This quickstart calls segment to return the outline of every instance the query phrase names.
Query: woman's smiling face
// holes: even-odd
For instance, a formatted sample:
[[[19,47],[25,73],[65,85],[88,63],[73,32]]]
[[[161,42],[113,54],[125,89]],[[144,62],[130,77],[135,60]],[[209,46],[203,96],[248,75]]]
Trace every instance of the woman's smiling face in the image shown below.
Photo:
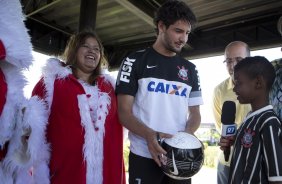
[[[78,50],[77,57],[77,68],[83,72],[86,73],[92,73],[96,68],[100,61],[101,55],[101,49],[96,39],[92,37],[90,37],[86,39],[84,44],[81,45]]]

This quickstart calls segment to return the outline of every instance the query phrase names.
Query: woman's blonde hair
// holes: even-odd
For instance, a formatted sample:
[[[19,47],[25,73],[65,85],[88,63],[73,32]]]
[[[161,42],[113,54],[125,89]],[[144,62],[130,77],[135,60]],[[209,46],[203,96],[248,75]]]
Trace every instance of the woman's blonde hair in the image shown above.
[[[100,49],[100,59],[98,64],[90,78],[88,82],[92,85],[95,81],[96,77],[102,73],[102,70],[107,68],[108,67],[108,63],[106,58],[104,54],[104,49],[102,43],[95,32],[91,30],[85,30],[71,36],[66,47],[62,57],[66,64],[67,65],[71,66],[74,76],[75,74],[74,70],[77,68],[77,53],[80,46],[84,44],[86,40],[87,39],[91,37],[92,38],[96,39]]]

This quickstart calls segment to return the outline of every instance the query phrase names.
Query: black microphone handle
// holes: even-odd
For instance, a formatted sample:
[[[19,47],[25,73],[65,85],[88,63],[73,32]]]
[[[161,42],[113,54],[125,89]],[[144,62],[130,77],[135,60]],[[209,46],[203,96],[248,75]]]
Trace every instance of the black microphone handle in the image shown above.
[[[230,154],[230,148],[231,150],[230,145],[229,148],[228,146],[226,150],[224,150],[224,157],[226,162],[228,162]]]

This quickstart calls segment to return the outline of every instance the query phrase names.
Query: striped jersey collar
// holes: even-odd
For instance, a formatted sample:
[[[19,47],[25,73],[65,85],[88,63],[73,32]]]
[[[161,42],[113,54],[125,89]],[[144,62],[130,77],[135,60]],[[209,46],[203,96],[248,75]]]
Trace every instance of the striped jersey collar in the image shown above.
[[[253,112],[251,111],[249,112],[245,119],[246,121],[249,117],[250,118],[256,115],[261,113],[262,112],[266,111],[267,110],[272,110],[273,108],[273,106],[272,105],[268,105],[266,106],[261,108]]]

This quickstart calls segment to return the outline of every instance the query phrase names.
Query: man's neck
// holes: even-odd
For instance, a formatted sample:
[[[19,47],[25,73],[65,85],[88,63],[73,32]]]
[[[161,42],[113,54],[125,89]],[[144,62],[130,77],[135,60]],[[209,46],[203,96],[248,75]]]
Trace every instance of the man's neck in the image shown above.
[[[168,50],[159,42],[157,40],[153,45],[153,49],[160,54],[168,57],[171,57],[176,55],[176,53]]]

